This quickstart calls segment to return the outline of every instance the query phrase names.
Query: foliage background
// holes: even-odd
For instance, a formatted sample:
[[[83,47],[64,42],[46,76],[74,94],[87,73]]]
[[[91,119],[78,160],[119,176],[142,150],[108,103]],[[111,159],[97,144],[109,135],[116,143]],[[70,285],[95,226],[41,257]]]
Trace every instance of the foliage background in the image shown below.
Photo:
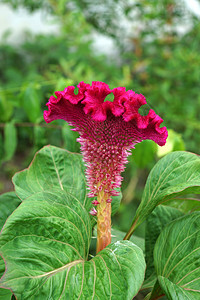
[[[90,83],[94,80],[104,81],[109,84],[111,88],[118,86],[125,86],[145,95],[149,105],[140,112],[146,114],[151,106],[164,120],[164,125],[171,129],[166,147],[158,148],[152,141],[146,141],[136,146],[124,175],[122,204],[119,212],[112,221],[116,228],[124,231],[128,230],[135,210],[139,202],[146,178],[151,168],[159,158],[168,152],[178,150],[187,150],[200,154],[200,125],[199,121],[200,111],[200,67],[200,56],[199,52],[200,38],[200,27],[199,18],[190,12],[184,1],[164,0],[159,2],[155,0],[128,1],[114,0],[107,1],[71,0],[36,0],[2,0],[15,9],[23,7],[32,12],[40,10],[53,16],[60,29],[57,34],[42,34],[34,35],[30,32],[26,32],[21,43],[16,45],[10,44],[5,35],[0,45],[0,159],[1,163],[0,180],[0,193],[13,189],[10,183],[12,175],[17,171],[27,167],[36,151],[46,144],[50,144],[63,147],[73,152],[79,151],[79,146],[76,142],[77,134],[71,131],[66,123],[62,121],[56,121],[47,125],[43,120],[42,114],[49,96],[68,85],[74,85],[83,80]],[[113,53],[105,55],[95,49],[94,38],[103,42],[102,36],[109,38],[112,43]],[[140,226],[136,233],[142,237],[145,229]],[[106,43],[102,47],[107,47]]]

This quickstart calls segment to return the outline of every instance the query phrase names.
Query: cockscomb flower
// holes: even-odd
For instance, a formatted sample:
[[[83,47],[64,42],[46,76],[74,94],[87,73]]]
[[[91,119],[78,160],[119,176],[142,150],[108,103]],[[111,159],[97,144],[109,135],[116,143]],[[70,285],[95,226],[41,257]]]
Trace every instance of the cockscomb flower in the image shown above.
[[[75,127],[73,130],[78,131],[80,135],[78,141],[81,145],[81,150],[87,167],[86,172],[87,181],[90,191],[88,196],[97,198],[92,203],[96,206],[91,211],[92,216],[97,214],[97,252],[106,247],[111,241],[111,206],[112,196],[118,195],[116,188],[120,187],[122,179],[121,174],[124,170],[128,155],[130,155],[130,149],[143,140],[150,139],[161,146],[165,144],[168,135],[166,127],[159,127],[163,120],[150,108],[148,115],[143,116],[137,111],[142,105],[146,104],[146,99],[142,94],[138,94],[131,90],[126,91],[124,87],[115,88],[111,90],[108,85],[102,82],[93,81],[91,85],[80,82],[78,85],[78,94],[74,93],[75,86],[70,86],[61,91],[55,92],[56,97],[51,96],[47,105],[49,110],[44,112],[44,118],[47,123],[57,119],[62,119],[66,121],[71,125]],[[113,102],[104,100],[111,93],[115,96]]]

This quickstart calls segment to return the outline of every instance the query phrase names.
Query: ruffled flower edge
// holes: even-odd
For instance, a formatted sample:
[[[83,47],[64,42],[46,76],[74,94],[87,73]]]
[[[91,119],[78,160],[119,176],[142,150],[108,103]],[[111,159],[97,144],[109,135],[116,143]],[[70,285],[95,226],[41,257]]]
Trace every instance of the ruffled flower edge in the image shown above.
[[[69,103],[74,106],[81,106],[85,114],[86,115],[90,115],[93,120],[98,122],[102,122],[109,118],[113,115],[115,117],[122,117],[125,122],[134,122],[136,127],[141,130],[146,129],[153,129],[158,135],[162,135],[162,139],[158,144],[161,146],[165,144],[168,135],[166,127],[160,127],[160,125],[164,120],[156,114],[151,108],[147,116],[142,116],[138,111],[141,106],[147,103],[145,98],[142,94],[138,94],[131,90],[126,91],[125,87],[118,87],[111,90],[105,82],[93,81],[92,85],[81,82],[77,85],[78,89],[78,93],[74,94],[75,86],[69,86],[62,91],[56,91],[55,94],[58,97],[51,96],[47,104],[48,108],[48,111],[44,111],[44,118],[47,123],[49,123],[53,120],[58,119],[66,119],[65,104]],[[113,102],[105,100],[106,97],[113,92],[114,98]],[[64,109],[59,109],[59,113],[55,113],[56,107],[60,104]]]

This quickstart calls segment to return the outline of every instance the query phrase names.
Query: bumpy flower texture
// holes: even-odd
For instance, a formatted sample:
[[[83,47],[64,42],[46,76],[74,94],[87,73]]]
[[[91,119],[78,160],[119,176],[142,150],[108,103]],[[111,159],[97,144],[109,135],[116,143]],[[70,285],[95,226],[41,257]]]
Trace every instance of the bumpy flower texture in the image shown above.
[[[49,110],[44,112],[44,118],[47,123],[57,119],[62,119],[66,121],[71,125],[75,127],[73,130],[78,131],[80,135],[78,141],[81,145],[82,154],[87,167],[86,173],[88,185],[90,190],[88,196],[92,197],[99,196],[102,190],[109,204],[112,200],[111,196],[119,195],[115,188],[120,187],[122,179],[121,174],[124,170],[128,155],[130,155],[130,149],[143,140],[149,139],[161,146],[165,144],[168,135],[166,127],[160,128],[160,124],[164,121],[150,108],[148,115],[143,116],[137,111],[142,105],[146,104],[146,99],[142,94],[138,94],[131,90],[126,91],[125,87],[118,87],[111,90],[108,85],[102,82],[94,81],[91,85],[80,82],[78,85],[78,94],[74,93],[75,86],[69,86],[62,91],[55,92],[56,97],[51,96],[47,105]],[[113,102],[104,100],[111,92],[114,96]],[[94,216],[96,212],[94,207],[91,212]],[[98,201],[94,199],[93,204],[98,205]]]

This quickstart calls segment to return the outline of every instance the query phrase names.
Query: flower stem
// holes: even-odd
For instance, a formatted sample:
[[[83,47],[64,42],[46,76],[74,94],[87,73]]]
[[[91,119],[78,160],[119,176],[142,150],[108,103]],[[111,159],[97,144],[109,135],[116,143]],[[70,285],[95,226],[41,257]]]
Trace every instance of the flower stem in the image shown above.
[[[111,243],[111,203],[108,203],[106,202],[107,198],[103,190],[99,193],[99,197],[98,195],[97,200],[99,203],[97,207],[97,246],[96,253],[97,253],[102,250],[108,245]]]
[[[125,236],[123,240],[129,240],[130,238],[137,226],[137,220],[138,222],[137,218],[133,223]]]

